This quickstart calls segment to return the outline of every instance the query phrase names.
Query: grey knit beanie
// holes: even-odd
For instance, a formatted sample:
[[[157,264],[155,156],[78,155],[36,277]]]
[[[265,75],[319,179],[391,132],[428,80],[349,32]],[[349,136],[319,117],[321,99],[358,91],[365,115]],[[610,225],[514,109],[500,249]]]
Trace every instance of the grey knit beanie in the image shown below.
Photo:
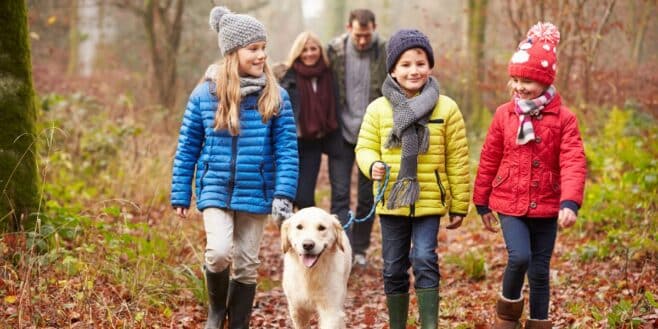
[[[264,25],[252,16],[232,13],[228,8],[219,6],[213,8],[210,13],[209,22],[211,29],[218,33],[218,46],[223,56],[232,51],[246,46],[254,42],[261,41],[266,41],[267,38]]]
[[[420,48],[424,50],[428,58],[430,68],[433,68],[434,64],[434,56],[432,47],[427,36],[418,30],[414,29],[400,29],[393,35],[391,37],[387,44],[387,57],[386,61],[387,69],[389,73],[393,70],[396,63],[399,58],[406,50],[414,48]]]

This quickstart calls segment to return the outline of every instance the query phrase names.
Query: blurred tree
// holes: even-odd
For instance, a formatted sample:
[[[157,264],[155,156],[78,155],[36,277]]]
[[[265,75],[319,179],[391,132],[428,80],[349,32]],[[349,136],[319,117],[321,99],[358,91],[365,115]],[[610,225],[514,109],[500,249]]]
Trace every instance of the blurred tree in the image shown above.
[[[71,0],[70,2],[69,17],[70,21],[69,26],[69,55],[67,69],[66,73],[69,77],[74,74],[77,73],[77,69],[79,61],[80,31],[78,27],[78,0]]]
[[[632,1],[628,2],[629,12],[626,16],[626,24],[624,24],[627,39],[628,39],[631,46],[631,60],[634,65],[639,65],[642,59],[643,46],[647,30],[650,22],[650,18],[655,17],[656,6],[658,1],[654,0],[645,0],[641,1]]]
[[[559,28],[561,37],[558,55],[560,59],[559,66],[558,83],[564,91],[570,90],[571,79],[577,79],[582,84],[582,88],[577,89],[577,96],[584,102],[589,101],[591,91],[592,71],[597,58],[600,42],[606,34],[610,32],[610,19],[617,0],[594,1],[586,0],[559,0],[555,1],[511,0],[506,0],[507,15],[513,27],[515,42],[519,42],[524,37],[527,30],[538,21],[545,21],[549,20]]]
[[[129,0],[112,0],[113,4],[119,8],[130,10],[142,20],[147,35],[152,73],[152,83],[156,97],[160,104],[171,109],[175,104],[177,77],[177,58],[183,26],[182,21],[185,0],[146,0],[140,3]]]
[[[468,121],[472,123],[480,122],[477,118],[484,108],[482,98],[482,94],[480,85],[484,80],[485,65],[484,60],[484,50],[486,19],[488,0],[469,0],[467,4],[466,13],[468,17],[467,40],[467,62],[471,64],[467,68],[466,80],[464,94],[464,98],[461,103],[461,109]]]
[[[4,22],[0,35],[0,194],[0,231],[15,231],[32,226],[33,222],[28,215],[37,210],[39,201],[38,194],[39,179],[37,174],[36,151],[36,110],[32,77],[31,57],[28,36],[27,10],[25,1],[0,1],[0,21]]]
[[[327,11],[327,17],[328,21],[326,27],[325,34],[325,38],[330,39],[341,34],[345,32],[345,27],[348,23],[346,4],[346,0],[336,0],[334,1],[329,1],[329,3],[325,2],[325,5],[329,7]]]

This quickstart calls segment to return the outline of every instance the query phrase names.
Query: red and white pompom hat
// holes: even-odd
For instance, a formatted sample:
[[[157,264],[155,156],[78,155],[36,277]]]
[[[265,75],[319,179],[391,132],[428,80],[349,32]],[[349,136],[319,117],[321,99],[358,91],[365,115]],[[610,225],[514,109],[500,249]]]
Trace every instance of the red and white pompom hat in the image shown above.
[[[510,76],[529,79],[547,85],[551,85],[554,81],[557,69],[557,48],[560,38],[560,34],[556,26],[548,22],[539,22],[530,29],[527,34],[527,38],[519,44],[518,49],[513,55],[508,66],[508,72]]]

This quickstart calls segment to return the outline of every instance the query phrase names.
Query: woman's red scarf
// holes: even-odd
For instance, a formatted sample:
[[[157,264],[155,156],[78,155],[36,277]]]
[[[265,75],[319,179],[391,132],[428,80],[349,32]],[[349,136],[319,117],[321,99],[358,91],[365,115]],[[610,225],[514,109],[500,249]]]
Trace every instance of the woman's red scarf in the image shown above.
[[[299,120],[297,124],[302,138],[318,138],[323,136],[336,129],[337,125],[334,93],[333,92],[333,80],[331,72],[325,62],[321,58],[314,66],[306,66],[298,58],[293,64],[293,68],[296,74],[296,81],[300,97]],[[317,78],[317,91],[313,90],[312,78]]]

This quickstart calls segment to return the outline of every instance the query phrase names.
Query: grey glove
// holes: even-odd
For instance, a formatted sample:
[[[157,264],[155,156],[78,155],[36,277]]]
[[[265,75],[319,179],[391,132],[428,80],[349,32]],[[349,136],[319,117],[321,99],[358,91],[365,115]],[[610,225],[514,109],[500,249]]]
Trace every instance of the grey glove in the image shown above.
[[[272,216],[275,221],[279,223],[288,218],[292,216],[293,206],[292,202],[289,200],[284,198],[274,197],[272,204]]]

